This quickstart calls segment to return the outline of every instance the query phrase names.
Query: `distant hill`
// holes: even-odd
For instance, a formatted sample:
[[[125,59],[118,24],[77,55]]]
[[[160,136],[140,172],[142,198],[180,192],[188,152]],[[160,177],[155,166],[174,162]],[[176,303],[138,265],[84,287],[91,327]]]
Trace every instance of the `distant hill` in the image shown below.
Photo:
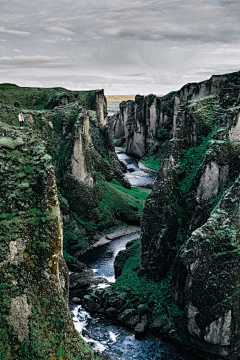
[[[135,95],[105,95],[106,98],[108,102],[117,101],[122,102],[120,101],[135,100]]]
[[[114,102],[118,101],[118,102],[131,100],[135,100],[135,96],[137,95],[105,95],[106,98],[108,102]],[[164,95],[156,95],[160,97]]]

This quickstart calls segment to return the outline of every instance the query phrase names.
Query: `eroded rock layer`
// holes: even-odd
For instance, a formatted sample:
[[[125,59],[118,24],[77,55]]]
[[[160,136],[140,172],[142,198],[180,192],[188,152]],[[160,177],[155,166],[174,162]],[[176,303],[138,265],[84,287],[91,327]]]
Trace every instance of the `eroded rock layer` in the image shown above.
[[[76,257],[94,241],[97,232],[113,225],[118,221],[124,221],[139,223],[140,217],[140,212],[134,205],[129,205],[127,200],[121,192],[115,190],[110,182],[116,180],[123,187],[131,188],[129,182],[125,179],[122,166],[118,160],[115,153],[113,141],[108,127],[105,123],[106,113],[106,100],[102,90],[85,92],[70,91],[65,89],[56,88],[52,89],[28,88],[0,86],[0,117],[3,122],[15,126],[19,126],[18,113],[22,111],[24,118],[24,129],[30,129],[46,142],[47,152],[52,156],[57,182],[61,211],[63,216],[64,236],[64,255],[69,261]]]

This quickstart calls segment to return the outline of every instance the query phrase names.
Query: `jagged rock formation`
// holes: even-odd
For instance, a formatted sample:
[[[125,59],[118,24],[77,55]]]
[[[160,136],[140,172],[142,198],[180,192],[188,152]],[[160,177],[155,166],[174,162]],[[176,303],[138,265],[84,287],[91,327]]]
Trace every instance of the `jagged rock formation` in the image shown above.
[[[109,121],[114,121],[114,135],[116,139],[124,138],[126,142],[126,153],[131,156],[142,158],[152,147],[157,139],[165,135],[165,128],[169,129],[169,124],[170,120],[173,116],[173,108],[175,91],[163,97],[155,97],[157,96],[152,94],[145,97],[137,94],[134,101],[130,100],[126,102],[122,102],[120,105],[120,112],[114,115]],[[163,133],[157,130],[162,126],[163,128]]]
[[[187,101],[199,99],[214,94],[219,95],[223,108],[231,106],[237,101],[239,93],[239,88],[237,79],[239,74],[237,73],[222,75],[215,75],[205,81],[198,83],[193,83],[183,86],[179,91],[173,92],[161,97],[152,94],[145,97],[137,95],[134,101],[121,102],[120,107],[120,112],[114,116],[114,133],[116,138],[126,138],[126,154],[140,158],[146,155],[150,155],[157,152],[159,148],[159,142],[163,142],[168,137],[175,137],[177,124],[177,119],[181,112],[181,108]]]
[[[205,224],[193,232],[190,237],[180,249],[174,263],[174,299],[181,309],[185,310],[187,332],[191,342],[206,351],[215,354],[231,359],[238,350],[239,344],[239,323],[240,319],[239,306],[239,262],[240,258],[239,245],[239,206],[240,184],[238,178],[232,186],[226,193]]]
[[[37,359],[41,360],[62,358],[69,359],[97,359],[88,345],[80,338],[73,325],[68,307],[68,270],[63,257],[63,229],[54,170],[51,156],[46,153],[46,144],[31,131],[21,131],[15,127],[0,123],[0,167],[1,177],[0,200],[0,275],[1,279],[0,292],[0,354],[2,359]]]
[[[224,76],[214,77],[209,81],[198,84],[185,85],[178,93],[179,100],[188,102],[181,104],[175,120],[172,121],[171,140],[167,140],[161,144],[158,153],[164,157],[152,192],[146,202],[141,221],[141,265],[138,275],[146,275],[151,282],[162,282],[170,273],[174,284],[174,300],[183,313],[182,317],[185,328],[180,330],[183,335],[182,341],[204,351],[229,359],[236,359],[239,350],[239,310],[238,289],[240,285],[238,275],[240,270],[239,263],[239,198],[240,150],[239,146],[240,82],[240,72]]]

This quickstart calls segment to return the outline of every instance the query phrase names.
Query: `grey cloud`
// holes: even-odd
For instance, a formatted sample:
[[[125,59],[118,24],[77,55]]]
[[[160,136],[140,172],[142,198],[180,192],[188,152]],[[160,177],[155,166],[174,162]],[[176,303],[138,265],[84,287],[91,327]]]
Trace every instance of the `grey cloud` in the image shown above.
[[[36,66],[36,64],[39,65],[39,63],[47,63],[51,62],[51,63],[56,60],[63,59],[60,57],[48,56],[44,56],[36,55],[32,56],[18,55],[20,56],[8,57],[0,57],[0,63],[2,63],[10,65],[16,65],[16,63],[19,67],[23,66],[24,67],[29,63]],[[59,64],[56,65],[59,66]]]
[[[3,28],[5,27],[0,27],[0,32],[14,35],[22,36],[26,36],[30,35],[30,33],[25,31],[17,30],[12,30]]]
[[[83,0],[79,1],[69,0],[43,0],[39,2],[27,0],[1,0],[0,29],[2,40],[0,38],[0,52],[2,58],[11,58],[11,60],[1,60],[1,82],[18,82],[25,85],[36,82],[46,86],[58,86],[91,88],[96,87],[100,88],[105,87],[107,93],[133,93],[140,92],[145,94],[149,92],[162,93],[179,88],[186,82],[203,80],[213,73],[236,70],[239,66],[240,31],[239,26],[240,15],[238,0],[190,0]],[[26,58],[21,60],[11,55],[19,49]],[[24,32],[31,36],[23,36]]]
[[[64,35],[72,35],[75,33],[71,31],[71,30],[63,28],[64,27],[56,26],[52,26],[44,28],[48,31],[59,34]]]

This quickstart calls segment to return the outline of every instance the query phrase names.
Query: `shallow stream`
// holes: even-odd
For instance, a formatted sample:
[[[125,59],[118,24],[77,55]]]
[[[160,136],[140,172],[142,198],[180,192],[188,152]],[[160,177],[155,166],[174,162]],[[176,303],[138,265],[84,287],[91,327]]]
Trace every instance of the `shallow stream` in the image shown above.
[[[157,174],[157,172],[148,168],[145,166],[139,161],[139,162],[135,159],[128,157],[125,153],[120,150],[120,148],[116,148],[116,153],[118,157],[118,159],[122,161],[127,167],[128,172],[124,175],[129,181],[132,186],[136,186],[143,187],[152,188],[152,185],[156,178]]]

